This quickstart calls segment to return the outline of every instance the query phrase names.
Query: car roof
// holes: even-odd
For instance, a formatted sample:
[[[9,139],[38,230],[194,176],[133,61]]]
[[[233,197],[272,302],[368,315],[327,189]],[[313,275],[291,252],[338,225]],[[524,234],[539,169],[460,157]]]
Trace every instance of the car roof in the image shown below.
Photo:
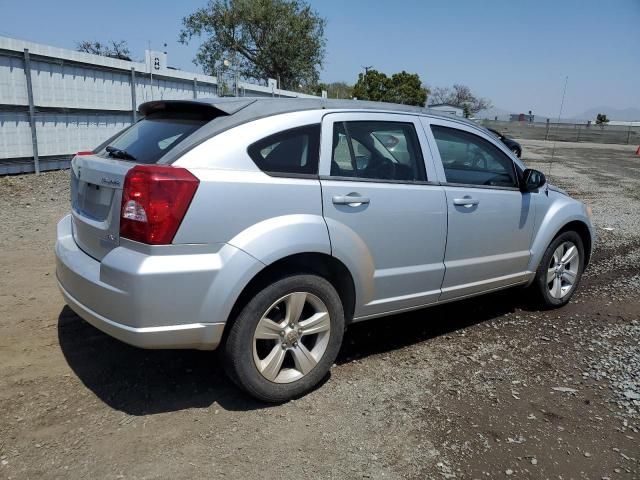
[[[291,112],[317,110],[335,110],[368,111],[395,113],[407,113],[457,122],[482,129],[480,125],[457,116],[426,108],[400,104],[354,100],[346,100],[319,98],[220,97],[182,100],[160,100],[147,102],[140,105],[139,110],[142,115],[146,115],[159,111],[173,109],[203,109],[208,110],[216,120],[208,123],[199,129],[161,158],[159,163],[171,163],[188,150],[209,138],[229,129],[257,119]]]
[[[362,110],[418,114],[433,117],[449,120],[454,120],[476,126],[477,124],[469,120],[437,110],[415,106],[392,103],[357,100],[351,100],[316,98],[220,97],[183,100],[161,100],[146,102],[140,105],[139,111],[144,115],[171,105],[189,108],[207,107],[218,111],[224,115],[234,115],[244,110],[243,117],[250,113],[259,118],[297,111],[316,110]]]

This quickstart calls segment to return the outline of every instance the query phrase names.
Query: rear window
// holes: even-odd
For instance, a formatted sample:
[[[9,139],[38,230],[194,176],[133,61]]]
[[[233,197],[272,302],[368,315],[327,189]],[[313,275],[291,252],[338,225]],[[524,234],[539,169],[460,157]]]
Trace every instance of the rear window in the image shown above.
[[[127,129],[106,145],[98,154],[105,156],[132,161],[137,163],[148,164],[156,163],[168,150],[176,145],[209,121],[211,118],[194,112],[162,112],[160,113],[150,114]]]

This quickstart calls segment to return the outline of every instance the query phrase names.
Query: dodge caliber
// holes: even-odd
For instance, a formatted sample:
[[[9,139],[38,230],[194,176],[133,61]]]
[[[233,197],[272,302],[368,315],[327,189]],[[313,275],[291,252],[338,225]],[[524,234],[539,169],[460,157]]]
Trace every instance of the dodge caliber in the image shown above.
[[[91,151],[77,153],[71,163],[71,210],[57,225],[57,280],[66,302],[84,320],[117,339],[142,348],[220,349],[229,378],[250,394],[264,401],[281,402],[307,393],[327,374],[339,351],[345,329],[352,323],[462,299],[515,286],[527,286],[545,308],[564,306],[574,294],[591,254],[595,240],[590,208],[548,183],[542,173],[529,168],[489,131],[471,122],[401,105],[316,99],[225,98],[182,101],[153,101],[140,105],[141,119]]]

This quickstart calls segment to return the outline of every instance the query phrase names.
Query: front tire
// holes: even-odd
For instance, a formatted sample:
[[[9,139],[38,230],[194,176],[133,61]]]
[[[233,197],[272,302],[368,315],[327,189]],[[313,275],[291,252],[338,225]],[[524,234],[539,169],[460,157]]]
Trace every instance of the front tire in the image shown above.
[[[535,279],[532,285],[543,305],[548,308],[557,308],[567,304],[577,289],[583,272],[585,259],[583,243],[579,235],[573,231],[568,231],[557,236],[548,246],[537,270]]]
[[[245,306],[232,324],[224,348],[225,364],[228,376],[240,387],[255,398],[267,402],[283,402],[307,393],[324,378],[337,357],[342,341],[345,326],[343,307],[336,289],[324,278],[313,275],[293,275],[281,279],[266,287],[254,296]]]

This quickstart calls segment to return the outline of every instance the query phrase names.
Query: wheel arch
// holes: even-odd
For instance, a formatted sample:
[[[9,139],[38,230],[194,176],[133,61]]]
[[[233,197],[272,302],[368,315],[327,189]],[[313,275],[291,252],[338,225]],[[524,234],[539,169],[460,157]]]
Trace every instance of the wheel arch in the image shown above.
[[[569,231],[573,231],[577,233],[580,237],[582,241],[585,253],[584,266],[586,267],[590,261],[592,245],[591,233],[588,226],[583,222],[579,220],[574,220],[564,225],[554,236],[551,241],[552,241],[557,237],[562,234]]]
[[[328,254],[316,252],[306,252],[294,254],[281,258],[266,266],[255,275],[245,286],[236,300],[231,310],[227,323],[236,318],[242,309],[253,296],[268,285],[286,276],[297,274],[313,274],[324,278],[332,284],[340,297],[344,310],[346,326],[353,320],[356,302],[356,292],[353,277],[348,268],[338,259]]]
[[[585,254],[584,266],[586,267],[590,260],[593,245],[593,241],[590,227],[582,218],[569,218],[565,223],[558,223],[553,229],[547,228],[543,236],[541,231],[534,242],[532,250],[533,254],[529,267],[530,271],[536,272],[540,263],[549,244],[556,238],[563,233],[569,231],[575,231],[580,237],[583,243]]]

